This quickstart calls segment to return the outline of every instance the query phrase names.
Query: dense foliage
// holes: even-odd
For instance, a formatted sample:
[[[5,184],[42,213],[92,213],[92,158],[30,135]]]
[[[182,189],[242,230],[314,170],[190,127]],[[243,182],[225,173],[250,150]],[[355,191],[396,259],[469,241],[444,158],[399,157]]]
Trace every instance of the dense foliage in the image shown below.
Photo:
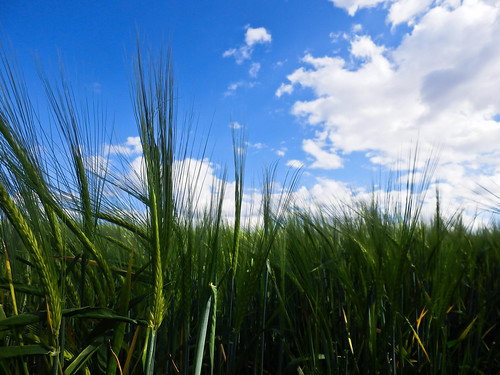
[[[466,228],[458,216],[449,220],[441,217],[438,201],[433,222],[423,222],[420,217],[420,194],[426,187],[412,180],[402,190],[402,202],[389,202],[380,197],[368,202],[313,213],[291,208],[296,176],[291,177],[286,189],[273,189],[274,167],[264,174],[261,206],[256,208],[260,222],[246,225],[242,211],[244,162],[243,140],[234,136],[234,213],[230,223],[221,214],[227,184],[222,177],[214,190],[211,205],[202,209],[197,206],[196,185],[203,177],[185,179],[190,170],[176,170],[175,161],[204,157],[206,146],[192,147],[197,142],[176,126],[174,91],[169,62],[146,66],[138,52],[133,89],[134,106],[144,157],[144,171],[137,181],[125,181],[105,167],[106,154],[95,158],[98,143],[91,133],[102,124],[87,105],[78,106],[65,80],[53,85],[42,75],[47,97],[63,143],[58,152],[43,146],[41,125],[22,80],[4,55],[0,86],[0,233],[2,257],[0,263],[0,372],[8,374],[192,374],[337,374],[419,374],[490,374],[500,372],[500,230],[493,226],[482,230]]]

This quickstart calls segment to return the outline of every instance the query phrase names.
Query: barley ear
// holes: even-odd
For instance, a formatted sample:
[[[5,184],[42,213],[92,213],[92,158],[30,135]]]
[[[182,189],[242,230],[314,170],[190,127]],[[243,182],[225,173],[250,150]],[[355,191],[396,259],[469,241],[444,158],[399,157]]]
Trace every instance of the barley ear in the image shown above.
[[[45,256],[34,234],[29,227],[26,221],[13,201],[2,183],[0,183],[0,207],[7,217],[18,233],[27,249],[33,258],[33,262],[39,274],[46,300],[48,311],[48,321],[50,324],[53,344],[55,345],[61,323],[62,310],[61,305],[61,300],[58,287],[56,282],[57,278],[53,271],[49,266],[49,261]]]

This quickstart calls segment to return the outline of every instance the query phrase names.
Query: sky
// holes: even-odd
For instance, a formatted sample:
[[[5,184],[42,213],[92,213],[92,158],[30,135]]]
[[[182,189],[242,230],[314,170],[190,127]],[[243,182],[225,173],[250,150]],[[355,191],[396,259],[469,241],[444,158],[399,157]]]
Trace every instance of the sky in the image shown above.
[[[170,46],[179,103],[179,120],[191,115],[202,138],[209,134],[210,153],[203,158],[192,160],[192,164],[201,166],[207,175],[219,178],[224,165],[232,166],[232,126],[244,133],[247,141],[246,174],[248,201],[258,201],[258,190],[265,167],[278,163],[277,179],[283,183],[285,173],[300,169],[301,178],[294,191],[299,205],[310,207],[355,199],[368,199],[373,190],[390,190],[385,184],[393,178],[404,180],[412,160],[416,160],[415,179],[424,175],[426,162],[430,159],[435,167],[425,195],[424,214],[432,215],[438,190],[443,212],[448,215],[462,211],[466,222],[487,222],[491,217],[490,210],[500,209],[500,200],[485,189],[500,193],[500,4],[498,0],[334,0],[149,1],[0,1],[0,41],[11,49],[35,98],[42,96],[37,70],[38,65],[50,76],[57,77],[61,63],[69,80],[82,91],[103,103],[113,137],[105,147],[130,158],[133,166],[140,169],[141,155],[130,97],[130,87],[137,40],[155,53]],[[199,188],[202,195],[209,196],[213,182],[206,182]],[[230,171],[228,179],[229,193],[233,184]]]

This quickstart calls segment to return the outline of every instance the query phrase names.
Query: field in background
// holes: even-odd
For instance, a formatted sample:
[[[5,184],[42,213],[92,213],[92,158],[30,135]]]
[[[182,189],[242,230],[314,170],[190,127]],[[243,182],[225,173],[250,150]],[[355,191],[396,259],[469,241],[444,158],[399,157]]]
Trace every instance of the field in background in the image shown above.
[[[479,230],[468,229],[458,217],[442,218],[438,200],[432,223],[420,219],[421,196],[429,180],[407,181],[397,203],[382,195],[367,202],[310,213],[292,209],[296,174],[279,190],[273,185],[275,167],[264,173],[260,206],[255,208],[259,223],[248,225],[242,212],[245,162],[244,140],[234,133],[234,186],[226,183],[227,172],[213,184],[211,203],[200,209],[198,184],[204,177],[201,165],[176,162],[204,159],[207,146],[176,125],[175,96],[169,57],[149,65],[138,51],[134,74],[133,101],[143,154],[143,164],[137,179],[126,179],[109,167],[108,155],[98,155],[101,118],[88,102],[78,102],[65,80],[54,84],[41,75],[52,114],[63,143],[52,149],[18,71],[2,56],[0,111],[0,253],[0,372],[15,374],[337,374],[416,374],[491,374],[500,372],[500,230],[493,226]],[[223,203],[229,191],[235,207],[230,224],[223,218]]]

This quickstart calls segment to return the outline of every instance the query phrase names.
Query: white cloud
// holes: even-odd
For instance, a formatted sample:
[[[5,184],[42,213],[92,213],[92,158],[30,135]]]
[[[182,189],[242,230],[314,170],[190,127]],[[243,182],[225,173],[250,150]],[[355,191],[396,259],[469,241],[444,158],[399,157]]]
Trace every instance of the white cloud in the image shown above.
[[[214,165],[207,159],[202,159],[186,158],[186,159],[174,161],[173,167],[174,189],[174,194],[178,203],[178,208],[185,210],[190,209],[197,212],[202,212],[209,207],[216,187],[220,185],[220,180],[216,175]],[[141,155],[133,159],[129,165],[129,169],[126,175],[126,184],[141,188],[145,188],[146,172],[144,157]],[[187,207],[188,202],[193,207]]]
[[[293,159],[288,161],[287,160],[286,166],[287,166],[298,169],[304,167],[304,163],[299,160]]]
[[[245,60],[250,59],[251,52],[252,52],[250,48],[248,46],[244,45],[238,49],[232,48],[228,50],[225,51],[222,56],[225,57],[229,57],[233,56],[235,59],[237,64],[242,64]]]
[[[235,93],[240,87],[251,88],[260,83],[256,81],[251,81],[239,80],[241,81],[234,82],[229,84],[227,89],[224,93],[224,97],[230,96],[235,94]]]
[[[402,176],[395,183],[395,188],[389,189],[376,185],[374,191],[367,189],[354,189],[344,182],[322,177],[316,178],[315,183],[309,188],[302,186],[293,193],[293,198],[297,207],[314,213],[321,209],[324,213],[333,212],[337,209],[347,212],[359,202],[370,202],[373,196],[377,197],[381,208],[404,207],[406,176]],[[223,182],[217,174],[215,165],[207,159],[186,158],[174,162],[174,193],[178,202],[177,207],[184,212],[191,209],[194,214],[200,214],[209,209],[212,200]],[[456,165],[443,165],[443,170],[448,178],[463,179],[465,184],[453,185],[447,182],[429,185],[422,195],[414,195],[416,204],[425,193],[427,200],[423,202],[422,213],[423,218],[429,220],[435,214],[435,193],[437,187],[440,193],[441,212],[448,218],[459,210],[472,212],[475,208],[472,204],[477,197],[469,187],[474,187],[474,182],[465,178],[466,172],[464,168]],[[243,225],[257,225],[261,220],[259,210],[262,199],[262,193],[257,189],[246,189],[243,199],[242,211]],[[223,219],[231,224],[234,220],[234,205],[235,183],[226,181],[222,209]],[[142,156],[138,156],[131,163],[127,183],[144,188],[144,160]],[[500,175],[493,181],[483,178],[484,186],[496,190],[500,184]],[[301,168],[304,164],[298,160],[289,160],[285,165],[295,168]],[[466,225],[473,222],[473,215],[464,215],[464,221]],[[280,186],[276,183],[274,191],[278,194],[282,191]],[[485,223],[485,219],[475,221],[474,225],[478,226]],[[418,173],[415,180],[419,181],[424,177]],[[456,201],[460,201],[458,208]],[[192,204],[189,208],[186,204]]]
[[[343,35],[343,32],[330,32],[329,35],[330,38],[332,43],[337,43],[342,35]]]
[[[237,122],[233,121],[235,122],[231,122],[230,124],[230,128],[237,130],[235,129],[241,129],[243,126]]]
[[[285,84],[283,82],[277,90],[275,94],[278,98],[282,96],[284,93],[291,94],[293,91],[293,85],[289,84]]]
[[[434,0],[401,0],[393,3],[390,8],[389,13],[387,18],[393,26],[397,25],[401,23],[406,23],[413,24],[415,17],[423,13],[429,9]]]
[[[352,56],[360,58],[368,58],[372,59],[382,55],[385,50],[384,46],[378,46],[372,41],[370,37],[366,36],[356,36],[351,43],[351,52]]]
[[[106,176],[109,171],[111,162],[107,157],[100,155],[94,155],[90,156],[84,157],[84,164],[86,169],[87,169],[96,175],[102,176]]]
[[[178,160],[174,162],[173,169],[176,182],[174,184],[175,194],[179,203],[179,206],[184,205],[184,209],[194,210],[196,212],[201,212],[209,207],[212,200],[214,187],[216,186],[218,179],[215,174],[214,166],[206,159],[200,160],[191,158],[187,158],[183,160]],[[189,203],[193,207],[186,207]]]
[[[239,82],[234,82],[229,84],[227,89],[225,93],[224,92],[224,96],[227,96],[234,95],[234,94],[238,88],[244,85],[246,83],[243,81],[237,81]]]
[[[363,26],[360,24],[355,24],[351,27],[351,31],[354,33],[358,33],[362,31],[363,30]]]
[[[135,137],[127,137],[127,141],[125,143],[114,145],[108,144],[104,144],[104,154],[117,154],[127,156],[141,154],[142,152],[142,145],[139,136]]]
[[[173,165],[174,189],[174,195],[177,202],[176,207],[184,213],[191,212],[198,216],[209,210],[213,199],[217,197],[222,185],[225,185],[222,208],[222,219],[228,223],[234,223],[235,205],[235,182],[225,181],[218,175],[216,166],[206,158],[202,159],[187,158],[182,160],[176,160]],[[245,188],[243,196],[241,215],[242,215],[242,225],[258,225],[262,219],[260,210],[262,201],[262,193],[257,189]],[[123,176],[126,180],[126,184],[144,190],[145,172],[144,159],[142,155],[137,157],[130,163],[127,175]],[[277,202],[281,190],[279,184],[275,184],[273,192]]]
[[[325,151],[326,143],[326,133],[322,133],[318,138],[314,139],[309,139],[303,140],[302,149],[307,153],[314,157],[315,161],[310,165],[310,168],[327,169],[336,169],[342,167],[342,159],[338,155],[333,147],[328,147]]]
[[[340,206],[342,204],[352,205],[353,199],[355,193],[346,183],[326,178],[316,178],[316,182],[313,186],[309,188],[302,186],[295,192],[294,199],[297,206],[303,209],[314,212],[316,210],[327,207],[329,209]]]
[[[295,203],[298,208],[315,213],[344,213],[357,215],[356,210],[352,211],[359,204],[368,204],[373,201],[378,202],[380,208],[391,214],[398,211],[402,214],[405,207],[405,200],[410,196],[415,204],[412,209],[414,215],[419,204],[422,204],[420,218],[427,222],[433,219],[436,211],[436,191],[439,191],[440,212],[443,217],[450,218],[460,214],[464,224],[473,228],[479,228],[487,224],[491,217],[489,214],[477,216],[476,203],[478,194],[461,188],[457,191],[456,187],[448,183],[433,183],[423,186],[423,189],[410,192],[406,189],[405,178],[412,176],[402,176],[401,181],[387,185],[389,181],[378,181],[381,183],[368,189],[362,188],[353,188],[343,182],[332,179],[319,177],[311,187],[301,186],[294,194]],[[496,187],[490,182],[488,186]],[[491,205],[491,201],[485,203]],[[496,185],[497,190],[500,185]]]
[[[263,44],[270,43],[272,40],[271,34],[263,27],[253,28],[248,25],[246,27],[245,40],[245,44],[237,48],[231,48],[225,51],[222,56],[225,57],[234,57],[237,64],[242,64],[246,60],[250,59],[253,52],[254,46],[258,44]]]
[[[380,3],[384,3],[386,0],[329,0],[337,7],[345,9],[348,11],[349,15],[353,16],[357,11],[358,9],[365,8],[374,7]]]
[[[272,40],[271,34],[267,31],[264,27],[254,28],[247,26],[247,30],[245,36],[245,41],[247,45],[247,46],[251,47],[256,44],[261,44],[270,43]]]
[[[146,168],[145,161],[143,155],[140,155],[133,160],[130,165],[133,177],[137,181],[141,183],[141,184],[145,182],[146,178]]]
[[[261,64],[257,62],[253,62],[255,63],[252,63],[250,68],[249,70],[249,74],[251,77],[256,78],[261,67]]]
[[[275,68],[279,68],[283,66],[285,62],[286,63],[288,61],[286,58],[285,60],[281,60],[276,62],[274,65]]]
[[[329,169],[341,166],[341,155],[355,151],[364,152],[373,162],[392,165],[418,143],[423,158],[433,150],[439,150],[440,164],[447,168],[438,167],[437,173],[463,168],[463,174],[447,174],[444,178],[449,186],[465,186],[470,192],[476,182],[485,179],[497,179],[500,175],[500,152],[498,148],[500,124],[493,119],[500,111],[500,97],[497,92],[500,85],[500,39],[500,2],[470,0],[461,2],[441,1],[429,8],[430,2],[392,1],[387,15],[393,24],[404,22],[413,23],[412,31],[404,37],[400,45],[390,48],[375,42],[367,35],[351,37],[350,61],[337,56],[316,57],[306,53],[303,59],[304,66],[291,73],[278,89],[276,95],[290,94],[298,87],[312,89],[313,97],[309,100],[296,101],[291,112],[304,119],[322,135],[319,139],[303,140],[303,150],[314,158],[312,167]],[[333,1],[353,13],[360,7],[376,5],[377,1],[339,1]],[[464,178],[472,183],[464,185]]]
[[[260,149],[262,149],[266,146],[264,144],[259,142],[254,144],[247,142],[247,146],[253,148]]]

